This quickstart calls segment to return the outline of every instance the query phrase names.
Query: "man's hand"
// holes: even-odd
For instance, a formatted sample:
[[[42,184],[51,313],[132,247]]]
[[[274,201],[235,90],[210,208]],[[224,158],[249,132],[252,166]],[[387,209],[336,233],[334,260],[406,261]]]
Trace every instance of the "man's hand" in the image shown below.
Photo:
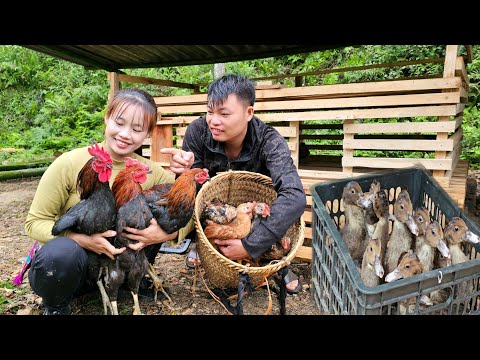
[[[193,152],[187,152],[183,150],[179,149],[171,148],[164,148],[159,151],[164,154],[171,154],[172,156],[170,162],[170,169],[173,173],[177,174],[181,174],[190,169],[194,162],[194,156]]]
[[[229,239],[225,240],[215,239],[214,241],[218,246],[221,253],[228,258],[232,260],[238,260],[247,258],[249,260],[250,256],[243,246],[241,239]]]

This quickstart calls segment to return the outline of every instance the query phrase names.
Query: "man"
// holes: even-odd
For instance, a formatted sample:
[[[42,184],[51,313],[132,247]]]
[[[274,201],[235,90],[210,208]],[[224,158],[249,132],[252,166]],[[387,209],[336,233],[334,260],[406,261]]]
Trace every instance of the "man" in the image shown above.
[[[303,187],[286,141],[275,129],[263,122],[254,115],[255,85],[252,81],[242,76],[230,74],[216,80],[208,86],[207,105],[207,114],[193,121],[187,128],[181,149],[165,148],[160,152],[172,155],[170,169],[176,174],[180,174],[192,167],[208,168],[210,178],[223,171],[234,170],[243,170],[260,173],[270,177],[278,196],[271,206],[271,214],[266,221],[262,221],[251,234],[243,239],[214,240],[222,254],[232,260],[238,260],[246,257],[257,258],[270,248],[277,240],[281,239],[292,224],[303,214],[306,204],[306,198]],[[289,271],[286,277],[287,292],[298,293],[301,289],[301,285],[296,275]],[[195,249],[191,249],[187,259],[187,265],[191,266],[198,260]]]

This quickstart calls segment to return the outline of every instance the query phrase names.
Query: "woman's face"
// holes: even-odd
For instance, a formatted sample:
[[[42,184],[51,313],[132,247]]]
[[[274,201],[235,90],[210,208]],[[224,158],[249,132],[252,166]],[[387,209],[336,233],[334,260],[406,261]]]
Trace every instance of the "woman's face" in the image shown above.
[[[107,150],[115,160],[122,160],[126,157],[132,155],[134,151],[142,145],[147,135],[147,126],[144,126],[144,112],[140,106],[130,105],[120,114],[116,114],[112,117],[105,120],[106,127],[105,132],[105,145]]]

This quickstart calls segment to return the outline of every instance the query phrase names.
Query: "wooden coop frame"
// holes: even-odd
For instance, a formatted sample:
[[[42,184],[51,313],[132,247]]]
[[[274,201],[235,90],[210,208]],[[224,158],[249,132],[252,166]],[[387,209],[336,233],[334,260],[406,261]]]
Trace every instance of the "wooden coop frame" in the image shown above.
[[[309,245],[312,238],[312,222],[310,186],[319,182],[356,176],[384,169],[396,169],[423,164],[462,210],[465,202],[468,162],[460,160],[463,132],[461,127],[464,107],[468,100],[469,82],[465,64],[471,61],[472,49],[468,44],[466,56],[457,56],[459,45],[447,45],[444,58],[371,65],[352,68],[326,70],[293,75],[280,75],[256,79],[269,80],[295,76],[295,87],[286,87],[275,84],[257,83],[255,114],[262,120],[272,125],[286,138],[307,195],[307,207],[304,214],[305,224],[305,244]],[[168,169],[170,156],[159,153],[162,147],[181,147],[186,128],[191,121],[206,113],[206,93],[199,93],[199,85],[132,76],[113,72],[109,72],[110,96],[121,87],[121,82],[128,82],[190,88],[195,94],[182,96],[154,97],[158,110],[158,121],[152,136],[144,142],[143,154]],[[384,81],[314,86],[301,86],[303,76],[385,67],[403,66],[439,62],[444,64],[443,74]],[[373,157],[354,156],[356,150],[411,151],[430,154],[431,158]],[[342,156],[309,155],[303,158],[300,145],[303,141],[308,151],[342,150]],[[310,246],[303,246],[297,254],[297,260],[311,261],[312,251]],[[341,145],[321,144],[306,145],[308,141],[335,140],[341,141]],[[435,117],[435,121],[416,121],[415,117]],[[392,118],[407,119],[402,122],[388,122]],[[320,134],[323,132],[337,132],[334,134]],[[366,123],[365,119],[376,119]],[[317,121],[314,125],[308,121]]]

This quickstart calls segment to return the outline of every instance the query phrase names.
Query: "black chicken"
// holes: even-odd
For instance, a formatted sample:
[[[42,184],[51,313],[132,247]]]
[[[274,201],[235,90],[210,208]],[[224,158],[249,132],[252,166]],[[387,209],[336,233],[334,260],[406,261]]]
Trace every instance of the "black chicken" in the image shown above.
[[[112,173],[112,161],[110,155],[96,143],[95,143],[87,149],[92,156],[83,167],[78,174],[76,187],[81,200],[56,221],[52,229],[52,234],[55,236],[68,229],[75,232],[90,235],[97,233],[101,233],[114,228],[116,217],[115,199],[109,185],[109,180]],[[102,272],[106,271],[107,263],[111,260],[105,255],[99,255],[86,249],[88,256],[88,268],[87,281],[92,285],[96,283],[99,288],[102,298],[105,314],[107,311],[106,307],[111,305],[110,304],[101,280]]]
[[[135,251],[129,248],[128,244],[137,242],[127,238],[122,235],[125,226],[140,229],[144,229],[148,227],[153,216],[142,194],[141,184],[147,180],[146,172],[150,171],[149,166],[131,158],[126,157],[125,161],[126,167],[118,173],[112,186],[112,190],[114,195],[117,211],[116,230],[117,234],[115,238],[114,244],[116,248],[126,247],[125,251],[117,256],[115,262],[109,263],[108,273],[105,280],[106,288],[112,307],[112,314],[118,315],[117,298],[119,289],[125,280],[128,288],[132,294],[134,302],[133,315],[141,314],[138,299],[138,292],[140,283],[147,271],[157,285],[162,283],[149,266],[145,253],[145,248]]]
[[[147,190],[143,191],[144,196],[153,216],[159,225],[165,232],[170,234],[175,232],[186,226],[192,217],[194,209],[197,184],[202,184],[209,179],[208,170],[206,169],[195,168],[187,171],[178,177],[174,183],[158,184]],[[162,243],[148,246],[145,250],[149,262],[153,263]]]

